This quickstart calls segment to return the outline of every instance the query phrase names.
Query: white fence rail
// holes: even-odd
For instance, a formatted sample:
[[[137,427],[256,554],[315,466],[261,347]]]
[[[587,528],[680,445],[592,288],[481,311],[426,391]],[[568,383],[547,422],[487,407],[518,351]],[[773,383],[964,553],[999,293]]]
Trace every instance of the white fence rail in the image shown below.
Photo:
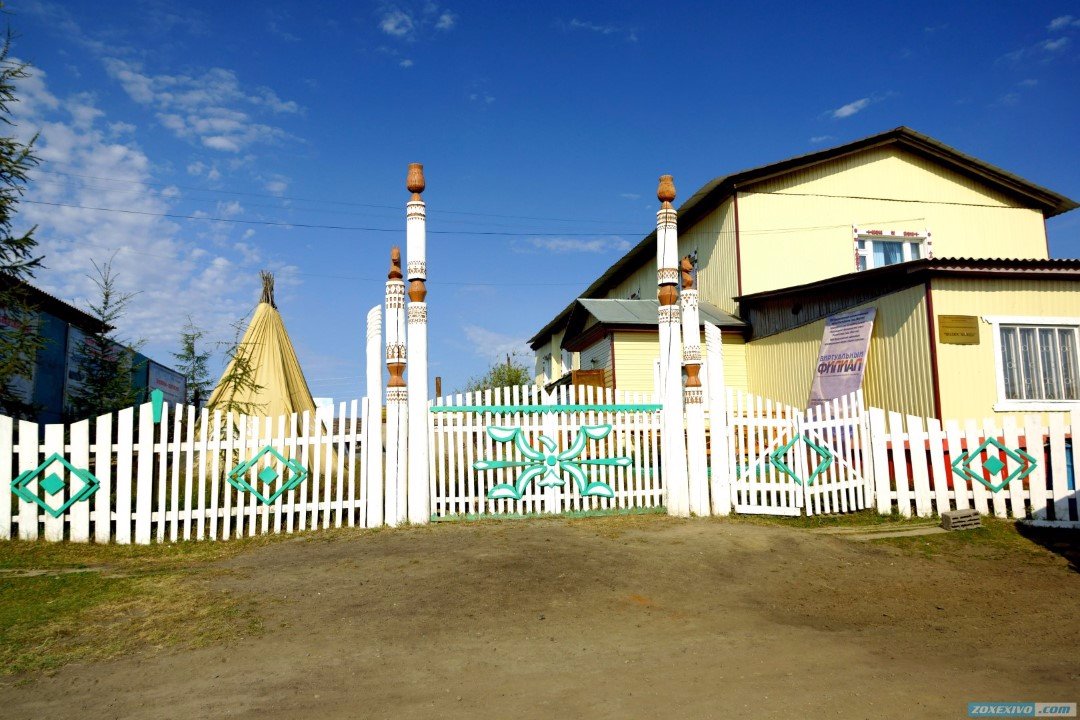
[[[865,509],[872,470],[864,461],[864,451],[868,446],[865,408],[861,391],[805,411],[755,395],[729,389],[727,400],[726,444],[732,505],[737,512],[782,515],[845,513]],[[714,452],[724,445],[714,444]]]
[[[888,514],[895,505],[901,515],[927,517],[951,510],[973,508],[980,513],[1000,517],[1029,518],[1037,524],[1080,527],[1077,506],[1076,473],[1080,466],[1080,448],[1076,441],[1076,429],[1080,428],[1080,411],[1049,414],[1049,425],[1043,425],[1037,417],[1026,417],[1021,426],[1007,417],[1003,423],[996,420],[956,422],[922,418],[871,408],[870,413],[871,442],[876,481],[877,510]]]
[[[558,387],[550,394],[535,386],[519,386],[438,398],[431,408],[431,492],[433,517],[605,511],[660,507],[665,503],[659,470],[659,406],[645,393],[625,393],[590,387]],[[575,468],[580,468],[585,484],[600,483],[610,489],[610,496],[600,486],[593,486],[591,494],[583,495],[581,476]],[[499,428],[520,430],[520,435],[503,432]],[[513,497],[510,488],[520,489],[520,499]]]
[[[155,422],[151,403],[70,425],[37,425],[0,416],[0,485],[12,488],[13,492],[0,492],[0,540],[9,538],[134,543],[227,538],[365,523],[366,482],[361,462],[362,431],[367,401],[341,403],[335,421],[332,410],[273,418],[257,418],[164,405],[159,422]]]

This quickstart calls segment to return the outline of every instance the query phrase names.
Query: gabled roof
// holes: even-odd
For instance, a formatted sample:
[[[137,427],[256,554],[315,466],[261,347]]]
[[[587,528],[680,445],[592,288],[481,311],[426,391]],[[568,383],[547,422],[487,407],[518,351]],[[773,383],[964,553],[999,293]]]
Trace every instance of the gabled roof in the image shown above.
[[[744,189],[749,185],[876,147],[898,145],[911,152],[931,159],[946,167],[1013,196],[1032,207],[1039,209],[1049,218],[1080,207],[1075,201],[983,161],[963,153],[941,142],[901,125],[897,128],[848,143],[715,178],[703,186],[678,208],[680,224],[687,228],[713,210],[737,189]],[[656,234],[654,230],[615,263],[579,295],[583,298],[593,297],[632,273],[654,254]],[[534,347],[566,319],[575,304],[571,303],[529,340]]]
[[[590,316],[599,324],[610,327],[657,327],[659,301],[644,299],[631,300],[615,299],[592,299],[580,298],[573,304],[567,324],[567,331],[564,341],[572,340],[583,331]],[[746,323],[707,302],[699,302],[699,313],[701,322],[709,322],[722,328],[746,328]]]

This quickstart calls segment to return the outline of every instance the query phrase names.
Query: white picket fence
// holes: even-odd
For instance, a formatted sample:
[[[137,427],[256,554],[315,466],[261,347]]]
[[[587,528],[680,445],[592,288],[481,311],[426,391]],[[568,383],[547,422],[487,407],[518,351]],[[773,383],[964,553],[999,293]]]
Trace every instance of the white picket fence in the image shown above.
[[[658,459],[659,415],[652,397],[644,393],[626,393],[591,387],[557,387],[551,394],[536,386],[518,386],[438,398],[431,408],[430,472],[433,517],[605,511],[663,507],[664,500]],[[604,438],[588,440],[577,459],[590,480],[605,483],[613,492],[613,497],[583,496],[569,472],[556,473],[563,485],[541,486],[539,476],[525,486],[521,499],[492,499],[487,496],[497,485],[513,485],[530,463],[514,442],[499,442],[487,428],[519,428],[528,447],[543,450],[542,437],[550,440],[557,452],[568,451],[583,427],[611,426]],[[589,464],[593,460],[630,458],[625,466]],[[518,464],[485,470],[476,468],[477,461]]]
[[[1049,414],[1049,425],[1042,425],[1038,417],[1028,416],[1021,425],[1006,417],[1003,423],[995,420],[957,422],[920,418],[873,408],[869,412],[877,510],[885,515],[895,506],[901,515],[927,517],[951,510],[973,508],[981,514],[993,514],[998,517],[1030,518],[1034,523],[1067,527],[1080,527],[1075,474],[1080,468],[1080,446],[1076,441],[1076,431],[1080,426],[1080,411],[1072,411],[1067,418],[1063,413]],[[998,486],[1014,471],[1017,477],[995,491],[971,476],[982,477],[989,485]],[[1070,484],[1069,474],[1070,458],[1074,476]],[[969,460],[965,473],[963,461]]]
[[[726,430],[730,489],[733,509],[743,513],[784,515],[845,513],[865,509],[873,471],[863,460],[868,443],[865,407],[861,391],[805,411],[749,393],[727,389],[727,425],[713,426]],[[720,451],[715,443],[712,452]]]
[[[0,538],[142,543],[196,539],[219,539],[366,523],[361,427],[366,417],[367,401],[341,402],[335,422],[332,410],[272,419],[196,411],[193,407],[164,405],[159,423],[155,423],[151,403],[70,425],[37,425],[0,416],[0,486],[10,487],[26,472],[41,469],[23,489],[57,510],[84,487],[83,471],[89,471],[100,485],[90,497],[74,502],[59,517],[11,492],[0,492]],[[267,505],[253,493],[237,488],[227,480],[230,471],[268,447],[307,470],[304,481],[273,498],[273,492],[294,475],[268,452],[239,475],[273,503]],[[50,493],[50,483],[63,480],[63,488]]]

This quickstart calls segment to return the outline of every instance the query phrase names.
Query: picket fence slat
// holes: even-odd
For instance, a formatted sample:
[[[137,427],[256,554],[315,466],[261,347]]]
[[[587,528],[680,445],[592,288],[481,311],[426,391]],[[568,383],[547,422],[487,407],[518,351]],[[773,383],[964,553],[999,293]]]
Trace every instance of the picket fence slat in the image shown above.
[[[69,459],[74,467],[81,470],[90,470],[90,443],[89,420],[83,420],[70,425],[70,448]],[[69,537],[74,542],[84,543],[90,541],[90,505],[86,502],[76,502],[70,509],[70,520]]]
[[[0,487],[10,487],[14,479],[12,471],[14,457],[13,432],[14,426],[12,418],[0,415]],[[12,501],[13,493],[0,491],[0,540],[7,540],[11,538]]]

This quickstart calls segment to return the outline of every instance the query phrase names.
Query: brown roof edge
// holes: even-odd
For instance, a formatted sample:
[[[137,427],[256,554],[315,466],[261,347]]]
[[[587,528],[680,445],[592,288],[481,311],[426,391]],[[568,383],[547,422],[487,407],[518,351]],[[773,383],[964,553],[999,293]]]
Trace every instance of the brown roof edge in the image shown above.
[[[735,299],[741,304],[754,304],[759,302],[836,288],[848,289],[862,285],[876,285],[905,278],[915,281],[926,275],[962,275],[973,277],[1063,276],[1080,278],[1080,259],[998,259],[976,258],[937,258],[913,261],[862,271],[858,271],[805,284],[744,295]]]
[[[829,161],[874,147],[900,142],[915,152],[930,156],[955,170],[1029,199],[1039,206],[1047,219],[1080,207],[1076,201],[964,153],[931,137],[902,125],[893,129],[830,148],[820,150],[715,178],[701,187],[677,209],[681,224],[691,225],[713,209],[737,188],[790,172],[800,168]],[[612,265],[577,297],[592,297],[611,281],[618,282],[626,268],[636,269],[643,256],[651,252],[655,236],[654,230]],[[573,300],[528,341],[535,350],[543,337],[549,334],[566,318],[573,306]]]
[[[113,329],[110,325],[104,324],[97,318],[78,308],[26,282],[13,279],[0,273],[0,287],[5,289],[15,287],[19,288],[26,293],[26,300],[40,310],[45,311],[66,322],[87,331],[95,332],[104,327],[105,331]]]

